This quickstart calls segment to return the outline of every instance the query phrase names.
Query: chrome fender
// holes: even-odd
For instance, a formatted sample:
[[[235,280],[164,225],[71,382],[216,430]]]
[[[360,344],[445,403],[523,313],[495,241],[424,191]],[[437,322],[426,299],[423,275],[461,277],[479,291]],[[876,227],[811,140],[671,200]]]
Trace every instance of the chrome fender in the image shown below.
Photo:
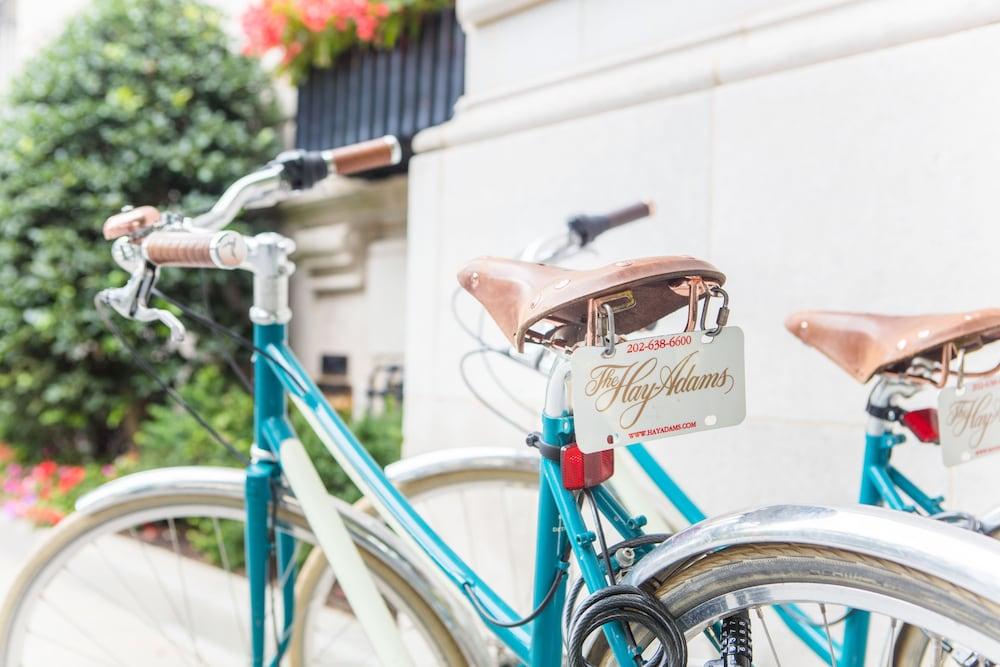
[[[990,535],[1000,530],[1000,507],[995,507],[980,517],[980,521],[985,534]]]
[[[387,466],[384,472],[394,484],[399,485],[439,474],[470,470],[510,470],[526,473],[537,473],[539,469],[539,454],[533,450],[496,447],[476,447],[439,450],[404,458]]]
[[[456,639],[471,665],[487,665],[490,659],[476,639],[478,635],[476,621],[465,609],[458,609],[448,602],[449,598],[435,587],[423,564],[409,554],[402,541],[377,519],[334,497],[337,507],[354,539],[379,556],[387,566],[404,578],[434,610]],[[236,502],[242,501],[244,495],[245,473],[243,469],[203,466],[188,466],[157,469],[135,473],[113,480],[82,496],[76,503],[76,512],[91,514],[118,503],[164,495],[179,496],[209,496]],[[296,515],[302,516],[301,507],[294,497],[286,492],[282,498],[283,508]],[[299,539],[308,537],[296,534]]]
[[[778,505],[729,514],[707,520],[676,533],[640,560],[623,581],[634,586],[660,585],[691,559],[722,548],[741,544],[790,543],[832,547],[856,552],[902,564],[935,576],[1000,603],[1000,542],[975,532],[929,519],[882,508],[862,506],[840,508],[816,506]]]

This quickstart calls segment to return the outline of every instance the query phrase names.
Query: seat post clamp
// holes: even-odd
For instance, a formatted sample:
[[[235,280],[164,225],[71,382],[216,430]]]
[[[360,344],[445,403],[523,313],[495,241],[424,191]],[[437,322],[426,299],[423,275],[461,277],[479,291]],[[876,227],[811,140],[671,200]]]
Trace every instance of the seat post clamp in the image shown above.
[[[883,421],[892,422],[900,422],[906,411],[897,406],[878,406],[870,404],[866,408],[866,412],[872,416]]]

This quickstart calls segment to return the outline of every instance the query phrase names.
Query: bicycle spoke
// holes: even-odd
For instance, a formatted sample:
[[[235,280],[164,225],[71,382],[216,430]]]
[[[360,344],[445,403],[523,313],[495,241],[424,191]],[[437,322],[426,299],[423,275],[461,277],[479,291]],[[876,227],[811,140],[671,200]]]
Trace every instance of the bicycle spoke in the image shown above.
[[[820,603],[819,606],[824,625],[826,635],[827,639],[831,662],[832,667],[837,667],[836,655],[832,636],[827,617],[825,604]]]
[[[327,652],[336,642],[340,638],[346,633],[350,625],[350,621],[346,621],[339,630],[333,633],[318,653],[314,654],[314,660],[322,660],[324,656]]]
[[[161,577],[159,569],[154,565],[148,553],[148,546],[144,540],[139,536],[135,528],[129,528],[129,534],[140,544],[140,551],[149,569],[153,574],[159,589],[178,625],[183,625],[183,620],[179,612],[167,590],[166,586]]]
[[[206,664],[204,658],[200,655],[195,634],[187,585],[183,572],[183,568],[182,555],[180,551],[179,541],[176,529],[176,524],[174,518],[168,518],[168,524],[171,543],[175,557],[177,568],[178,578],[180,582],[184,599],[184,606],[188,632],[192,642],[194,653],[199,663]]]
[[[772,637],[760,607],[756,607],[755,610],[756,614],[760,621],[764,630],[766,638],[775,661],[776,667],[781,667],[780,659],[778,657]]]
[[[47,600],[44,595],[39,598],[44,601],[61,619],[75,629],[81,636],[85,637],[96,647],[110,658],[114,664],[125,665],[112,654],[99,642],[94,639],[92,635],[79,626],[74,619],[48,600]]]
[[[226,580],[235,623],[241,639],[241,643],[244,648],[244,653],[248,660],[251,658],[251,646],[246,631],[245,625],[248,621],[247,615],[240,612],[233,586],[233,576],[225,543],[222,537],[220,524],[217,517],[212,517],[213,528],[223,567],[226,573]]]
[[[893,656],[894,658],[895,644],[895,630],[897,623],[896,619],[891,619],[890,622],[889,634],[884,652],[886,656],[885,667],[890,667]]]
[[[137,616],[132,616],[148,628],[156,632],[171,646],[175,649],[179,656],[183,658],[187,665],[189,656],[183,650],[163,629],[143,606],[139,597],[132,587],[127,584],[117,568],[109,561],[96,541],[89,545],[100,554],[108,569],[118,580],[120,584],[134,601],[138,610],[145,616],[145,620]],[[122,607],[119,601],[114,599],[108,592],[93,583],[90,579],[75,572],[67,566],[63,571],[71,576],[97,595],[116,607]]]
[[[39,633],[33,630],[29,630],[27,634],[39,638],[45,645],[53,645],[62,649],[67,653],[73,655],[74,659],[82,658],[99,665],[115,664],[117,663],[108,663],[88,653],[81,653],[80,648],[75,645],[67,645],[62,639],[51,635]]]

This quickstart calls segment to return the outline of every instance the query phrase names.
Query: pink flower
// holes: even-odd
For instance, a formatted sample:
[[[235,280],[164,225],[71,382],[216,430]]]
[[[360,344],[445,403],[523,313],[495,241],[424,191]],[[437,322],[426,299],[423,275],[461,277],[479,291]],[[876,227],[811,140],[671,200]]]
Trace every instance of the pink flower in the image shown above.
[[[117,472],[115,466],[112,464],[107,464],[101,467],[101,473],[104,477],[109,478],[115,477]]]
[[[2,509],[4,513],[10,518],[17,518],[21,516],[22,508],[20,507],[21,503],[18,501],[11,499],[4,502]]]

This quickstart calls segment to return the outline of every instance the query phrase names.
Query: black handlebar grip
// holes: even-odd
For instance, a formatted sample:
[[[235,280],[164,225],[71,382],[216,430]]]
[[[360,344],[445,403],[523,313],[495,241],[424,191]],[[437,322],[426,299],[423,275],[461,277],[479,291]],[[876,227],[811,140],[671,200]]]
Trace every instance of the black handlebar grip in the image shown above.
[[[283,168],[282,177],[290,186],[294,190],[304,190],[309,189],[329,175],[329,165],[322,151],[316,151],[293,150],[283,152],[276,157],[272,164],[280,164]]]
[[[650,215],[655,211],[654,205],[650,202],[641,202],[607,214],[590,216],[580,215],[573,218],[568,222],[569,229],[580,238],[581,247],[594,241],[601,234],[609,230]]]

